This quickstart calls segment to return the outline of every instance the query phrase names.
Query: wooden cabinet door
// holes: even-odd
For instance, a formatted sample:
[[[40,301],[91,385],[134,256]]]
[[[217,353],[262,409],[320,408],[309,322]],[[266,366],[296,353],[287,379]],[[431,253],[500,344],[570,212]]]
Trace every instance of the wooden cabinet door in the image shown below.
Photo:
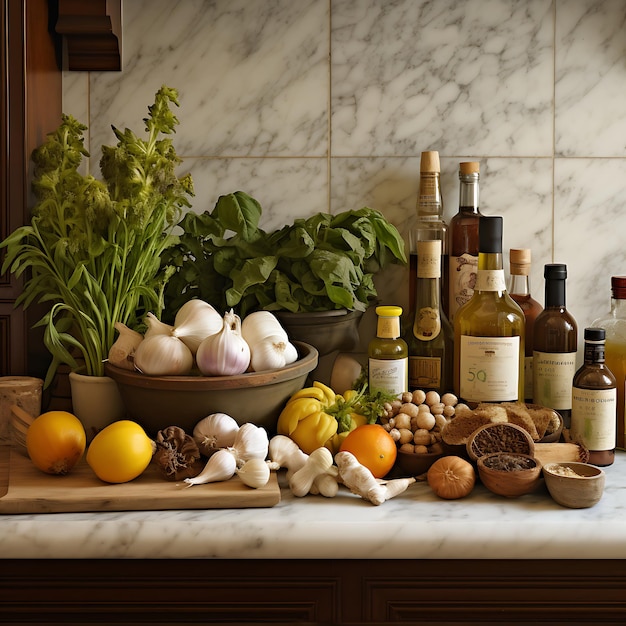
[[[44,0],[5,0],[0,10],[2,47],[0,112],[2,128],[0,138],[0,233],[2,239],[29,220],[29,179],[30,155],[33,149],[42,142],[46,134],[58,126],[61,114],[61,87],[60,54],[56,40],[51,33],[56,16],[54,12],[55,3]],[[0,375],[44,375],[49,358],[41,339],[41,332],[31,328],[42,312],[35,307],[25,312],[21,307],[16,309],[14,303],[20,292],[22,282],[7,272],[0,277]]]

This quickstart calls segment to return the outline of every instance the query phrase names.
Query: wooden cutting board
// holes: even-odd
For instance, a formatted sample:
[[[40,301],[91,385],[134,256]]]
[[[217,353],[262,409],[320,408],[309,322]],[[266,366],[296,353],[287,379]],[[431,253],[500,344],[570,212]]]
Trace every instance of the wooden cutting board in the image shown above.
[[[11,449],[8,471],[8,488],[3,496],[4,489],[0,490],[0,514],[150,510],[242,508],[272,507],[280,501],[280,490],[275,472],[271,473],[270,481],[265,487],[258,489],[248,488],[236,476],[227,481],[187,487],[184,482],[172,482],[164,479],[152,463],[141,476],[131,482],[120,484],[107,484],[97,478],[84,459],[66,476],[48,475],[35,468],[29,459]]]

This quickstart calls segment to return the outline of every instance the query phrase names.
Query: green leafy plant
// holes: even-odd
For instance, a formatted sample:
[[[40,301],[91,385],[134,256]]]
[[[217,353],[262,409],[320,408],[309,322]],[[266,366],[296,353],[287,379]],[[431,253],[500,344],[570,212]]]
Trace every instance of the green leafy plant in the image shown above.
[[[406,263],[404,243],[396,228],[386,220],[380,212],[366,207],[337,214],[319,213],[270,233],[258,228],[262,210],[258,201],[241,191],[219,197],[213,211],[200,214],[186,213],[180,224],[183,231],[178,244],[168,249],[163,256],[163,264],[175,270],[166,288],[166,312],[176,311],[186,301],[195,297],[202,298],[221,310],[234,308],[243,316],[256,309],[304,312],[344,309],[364,311],[377,295],[373,279],[376,272],[392,263]]]
[[[115,339],[114,323],[120,322],[137,329],[148,310],[160,315],[164,305],[164,288],[170,273],[160,266],[160,254],[177,239],[171,233],[194,191],[190,175],[178,179],[174,170],[180,161],[170,139],[160,135],[174,133],[178,121],[170,109],[170,103],[178,105],[176,90],[163,86],[157,93],[145,121],[147,140],[139,138],[131,130],[112,128],[118,141],[114,147],[103,146],[100,165],[104,181],[77,172],[84,156],[90,156],[84,147],[83,133],[88,128],[68,115],[63,115],[61,124],[33,154],[34,170],[33,188],[37,201],[33,209],[31,223],[17,229],[0,244],[7,251],[1,271],[26,276],[23,291],[15,303],[27,307],[34,302],[47,302],[51,307],[37,325],[44,327],[44,342],[53,357],[44,383],[48,386],[59,364],[66,363],[74,370],[80,369],[79,356],[84,360],[83,374],[104,375],[104,362]]]

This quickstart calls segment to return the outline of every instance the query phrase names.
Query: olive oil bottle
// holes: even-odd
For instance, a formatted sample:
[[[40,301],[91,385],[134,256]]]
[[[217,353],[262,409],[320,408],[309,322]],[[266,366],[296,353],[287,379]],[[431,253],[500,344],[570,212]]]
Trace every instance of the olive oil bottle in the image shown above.
[[[420,389],[437,391],[441,395],[452,389],[453,332],[450,324],[441,306],[441,241],[437,240],[417,241],[417,252],[418,256],[416,286],[416,298],[413,322],[404,334],[409,350],[409,390]]]
[[[500,216],[481,216],[479,226],[479,254],[477,280],[472,298],[457,311],[454,318],[454,392],[467,403],[473,405],[483,402],[524,401],[525,316],[522,310],[507,292],[502,257],[502,242],[503,222]]]
[[[375,311],[378,317],[376,337],[370,341],[368,349],[368,377],[370,391],[374,393],[378,391],[398,395],[408,390],[408,347],[405,340],[401,338],[400,319],[402,308],[398,306],[378,306]]]

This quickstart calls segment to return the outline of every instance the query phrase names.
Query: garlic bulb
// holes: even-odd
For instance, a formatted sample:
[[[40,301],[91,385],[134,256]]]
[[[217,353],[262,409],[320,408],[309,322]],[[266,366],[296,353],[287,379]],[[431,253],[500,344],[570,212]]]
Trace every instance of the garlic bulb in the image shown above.
[[[252,346],[267,337],[277,335],[282,336],[285,341],[289,341],[287,333],[275,315],[269,311],[261,310],[249,314],[243,319],[241,329],[242,335],[248,344]]]
[[[193,431],[193,437],[202,454],[208,457],[221,448],[231,447],[234,443],[239,426],[235,419],[228,415],[223,413],[214,413],[204,418],[197,423]]]
[[[139,333],[131,329],[121,322],[117,322],[113,325],[119,334],[118,337],[111,347],[108,354],[108,362],[118,367],[130,370],[134,370],[134,355],[137,347],[143,340],[143,336]]]
[[[144,320],[148,328],[144,334],[144,339],[149,338],[154,335],[172,335],[173,327],[160,321],[153,313],[149,312]]]
[[[270,476],[270,468],[268,464],[265,460],[258,458],[254,458],[245,462],[240,468],[236,470],[236,473],[244,484],[249,487],[256,488],[260,488],[264,486],[269,482]]]
[[[136,369],[145,374],[154,376],[175,375],[187,375],[193,367],[193,355],[187,346],[179,339],[170,335],[160,334],[155,334],[144,339],[136,349],[134,359]]]
[[[232,310],[224,315],[222,329],[218,332],[205,338],[201,343],[196,354],[196,361],[199,369],[205,376],[215,376],[236,375],[245,372],[250,363],[250,347],[241,335],[241,320]]]
[[[200,344],[205,338],[220,331],[223,325],[223,321],[221,316],[212,305],[202,300],[197,299],[193,299],[183,304],[176,315],[172,335],[182,340],[190,349],[194,355],[195,355]]]
[[[250,345],[251,359],[250,364],[252,370],[256,372],[264,370],[280,368],[297,360],[298,354],[295,346],[281,335],[271,335]]]
[[[226,449],[218,450],[218,451],[210,457],[202,472],[195,477],[187,478],[183,481],[189,486],[201,484],[205,484],[211,482],[219,482],[228,480],[234,476],[236,468],[236,461],[234,455]]]
[[[232,446],[228,448],[235,456],[237,461],[237,465],[240,466],[245,462],[253,458],[259,458],[264,460],[267,456],[269,447],[269,439],[267,433],[263,427],[258,427],[251,423],[245,423],[239,428]]]

